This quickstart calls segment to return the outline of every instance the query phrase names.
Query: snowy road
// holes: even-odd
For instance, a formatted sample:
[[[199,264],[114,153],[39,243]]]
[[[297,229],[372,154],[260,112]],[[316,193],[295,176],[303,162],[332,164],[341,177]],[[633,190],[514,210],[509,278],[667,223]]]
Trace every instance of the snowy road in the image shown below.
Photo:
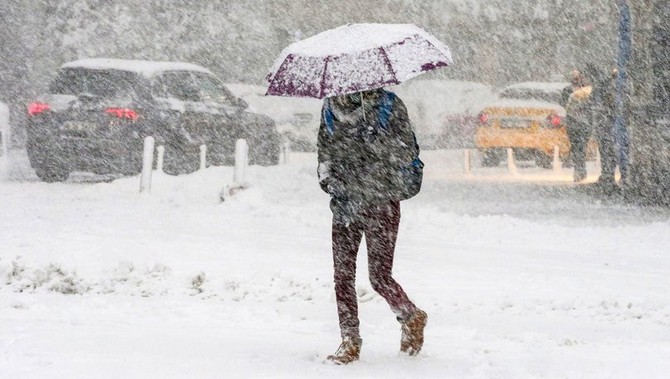
[[[670,300],[666,292],[670,285],[670,212],[666,209],[640,208],[613,202],[596,201],[570,182],[570,170],[557,173],[523,166],[518,177],[508,174],[505,168],[477,169],[465,176],[460,152],[428,151],[422,155],[428,166],[422,194],[404,203],[394,274],[413,300],[430,314],[424,350],[416,360],[398,356],[400,329],[384,301],[372,292],[366,276],[364,248],[359,257],[359,290],[363,347],[361,361],[347,367],[332,367],[320,363],[339,343],[331,274],[328,198],[316,186],[314,154],[292,155],[290,165],[249,170],[253,188],[219,205],[218,192],[232,177],[232,168],[218,167],[182,177],[156,176],[150,196],[138,195],[138,177],[107,181],[81,174],[60,185],[36,182],[20,153],[13,157],[9,178],[0,183],[0,371],[1,378],[244,378],[248,377],[521,378],[664,378],[670,370]]]

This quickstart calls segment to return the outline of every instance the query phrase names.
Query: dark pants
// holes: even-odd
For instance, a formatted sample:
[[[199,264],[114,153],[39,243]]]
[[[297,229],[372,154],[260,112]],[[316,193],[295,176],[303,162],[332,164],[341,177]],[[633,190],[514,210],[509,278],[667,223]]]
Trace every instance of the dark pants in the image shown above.
[[[368,270],[372,288],[384,298],[399,319],[408,319],[418,308],[411,302],[402,288],[392,277],[392,271],[395,246],[400,218],[400,205],[397,200],[385,203],[365,208],[360,211],[356,221],[347,225],[337,222],[333,222],[332,231],[332,239],[334,266],[334,277],[338,314],[342,338],[349,337],[360,337],[359,332],[358,305],[355,285],[357,253],[364,234],[368,253]]]
[[[574,169],[574,179],[580,181],[586,177],[586,149],[591,133],[591,128],[586,124],[572,120],[568,120],[567,132],[571,147],[571,151],[570,154]]]
[[[601,173],[598,181],[604,183],[612,184],[615,183],[615,170],[617,163],[617,157],[614,138],[612,130],[613,124],[609,123],[604,123],[603,125],[599,125],[596,127],[595,134],[598,144],[600,154],[601,168]]]

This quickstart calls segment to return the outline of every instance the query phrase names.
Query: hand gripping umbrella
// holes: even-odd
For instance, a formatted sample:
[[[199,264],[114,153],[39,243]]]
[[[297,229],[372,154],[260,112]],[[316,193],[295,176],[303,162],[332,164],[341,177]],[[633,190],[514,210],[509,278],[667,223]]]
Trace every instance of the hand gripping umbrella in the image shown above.
[[[389,85],[396,85],[430,70],[452,64],[451,52],[447,46],[421,28],[411,24],[349,24],[316,35],[290,45],[283,50],[266,79],[269,83],[266,95],[300,97],[324,98],[380,88]]]

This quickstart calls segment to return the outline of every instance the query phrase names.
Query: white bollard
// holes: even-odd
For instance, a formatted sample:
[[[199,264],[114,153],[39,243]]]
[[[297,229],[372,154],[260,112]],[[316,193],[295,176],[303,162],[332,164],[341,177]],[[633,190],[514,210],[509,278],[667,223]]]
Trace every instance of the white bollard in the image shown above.
[[[11,137],[10,128],[9,109],[0,102],[0,132],[2,140],[0,147],[0,179],[4,179],[8,176],[9,168],[9,145]]]
[[[206,160],[207,148],[204,144],[200,146],[200,170],[204,170],[206,167]]]
[[[151,188],[151,181],[153,165],[154,147],[155,141],[153,137],[149,136],[144,139],[143,160],[140,187],[140,193],[146,192],[150,192]]]
[[[157,155],[156,170],[160,172],[163,172],[163,168],[164,158],[165,146],[161,145],[157,147]]]
[[[471,174],[471,150],[469,149],[465,149],[464,152],[464,173],[467,174]]]
[[[236,141],[235,154],[235,160],[234,175],[233,182],[239,185],[244,184],[246,180],[246,174],[248,163],[248,145],[245,139],[240,139]]]
[[[248,147],[247,142],[243,139],[236,140],[235,153],[235,161],[233,181],[232,185],[225,185],[219,194],[221,203],[227,200],[226,199],[249,187],[246,181],[246,172],[248,164]]]
[[[553,170],[555,173],[559,173],[562,169],[562,164],[560,160],[560,151],[558,146],[554,146],[553,157],[552,166]]]
[[[508,148],[507,151],[507,157],[508,169],[512,175],[517,175],[518,173],[516,165],[514,159],[514,153],[512,148]]]
[[[289,162],[290,146],[290,142],[286,140],[282,146],[282,152],[281,156],[282,160],[282,164],[288,164]]]

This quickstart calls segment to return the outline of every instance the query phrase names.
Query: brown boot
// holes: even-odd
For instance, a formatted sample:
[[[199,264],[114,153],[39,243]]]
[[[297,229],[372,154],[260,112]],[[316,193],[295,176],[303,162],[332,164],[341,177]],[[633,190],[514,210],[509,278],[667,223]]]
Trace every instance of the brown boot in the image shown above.
[[[402,323],[401,329],[402,333],[401,338],[401,346],[400,350],[402,353],[406,353],[411,356],[417,355],[422,348],[424,341],[424,329],[427,323],[427,314],[422,310],[418,309],[408,320]]]
[[[335,354],[327,356],[327,361],[331,362],[338,365],[343,365],[348,364],[359,359],[361,346],[362,346],[362,339],[355,337],[345,337],[342,342]]]

